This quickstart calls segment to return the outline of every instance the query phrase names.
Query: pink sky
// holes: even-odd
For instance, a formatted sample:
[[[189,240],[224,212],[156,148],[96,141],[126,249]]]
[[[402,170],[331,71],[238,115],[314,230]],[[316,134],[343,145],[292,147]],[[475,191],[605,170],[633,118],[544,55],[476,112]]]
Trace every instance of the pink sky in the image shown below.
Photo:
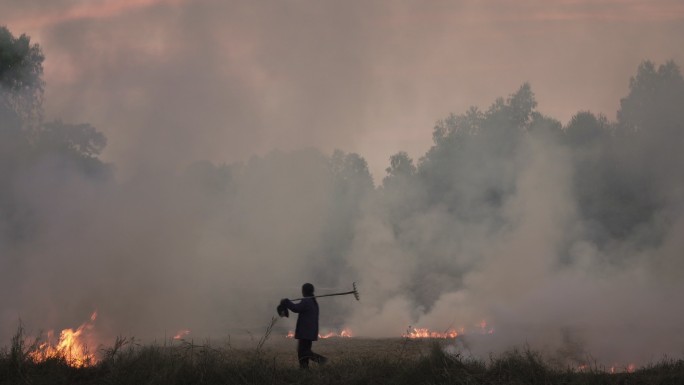
[[[596,20],[601,21],[658,22],[684,19],[684,3],[674,0],[647,1],[639,0],[604,0],[600,1],[582,0],[515,0],[481,1],[470,0],[452,3],[469,4],[488,3],[495,7],[503,7],[507,12],[482,15],[487,20],[544,21],[579,21]],[[166,4],[172,6],[187,6],[188,0],[110,0],[86,1],[82,0],[68,3],[61,7],[44,12],[39,9],[35,9],[10,21],[14,26],[23,30],[44,28],[57,24],[81,19],[118,17],[127,12],[160,4]]]

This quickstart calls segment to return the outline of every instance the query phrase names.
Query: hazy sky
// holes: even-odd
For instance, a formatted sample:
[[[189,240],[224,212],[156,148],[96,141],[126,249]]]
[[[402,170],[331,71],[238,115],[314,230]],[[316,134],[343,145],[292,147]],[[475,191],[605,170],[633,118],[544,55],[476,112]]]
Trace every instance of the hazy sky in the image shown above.
[[[612,119],[639,63],[647,58],[658,63],[671,59],[684,64],[684,3],[677,0],[541,0],[365,1],[82,0],[3,0],[0,4],[0,24],[4,24],[16,35],[26,32],[45,52],[46,108],[48,118],[92,123],[110,139],[103,158],[116,163],[121,176],[138,167],[181,166],[199,159],[233,163],[278,148],[285,150],[314,146],[328,152],[335,148],[358,153],[367,159],[376,180],[382,179],[389,155],[404,149],[417,159],[430,147],[433,123],[452,112],[460,113],[472,105],[487,108],[496,97],[508,95],[528,80],[537,96],[539,111],[565,122],[579,109],[601,113]]]

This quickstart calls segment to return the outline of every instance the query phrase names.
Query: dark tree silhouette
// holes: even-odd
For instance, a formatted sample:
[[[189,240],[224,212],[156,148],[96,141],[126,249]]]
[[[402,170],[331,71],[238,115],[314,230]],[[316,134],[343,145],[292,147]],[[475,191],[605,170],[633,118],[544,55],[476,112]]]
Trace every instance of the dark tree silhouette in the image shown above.
[[[38,44],[31,44],[30,38],[24,34],[16,39],[6,27],[0,25],[0,114],[3,118],[0,125],[5,125],[9,120],[14,124],[26,124],[30,123],[37,124],[40,118],[44,84],[42,77],[43,71],[42,65],[44,58],[42,51]],[[10,118],[14,115],[14,119]]]

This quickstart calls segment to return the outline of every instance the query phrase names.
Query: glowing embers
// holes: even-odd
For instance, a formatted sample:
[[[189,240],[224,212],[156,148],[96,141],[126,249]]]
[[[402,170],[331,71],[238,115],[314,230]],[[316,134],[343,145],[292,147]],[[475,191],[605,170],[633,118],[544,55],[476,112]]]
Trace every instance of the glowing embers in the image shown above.
[[[38,345],[27,354],[36,363],[43,362],[49,359],[64,359],[69,366],[76,367],[84,367],[92,365],[97,362],[95,355],[88,350],[87,342],[94,327],[94,322],[97,317],[97,311],[94,311],[89,320],[80,325],[76,330],[69,328],[61,331],[58,340],[54,343],[54,331],[48,331],[46,341]]]
[[[338,332],[336,331],[330,331],[327,333],[318,335],[319,339],[336,338],[349,338],[353,337],[353,334],[351,330],[347,328],[344,328]],[[295,333],[293,332],[295,331],[290,330],[286,336],[286,338],[294,338]]]
[[[612,374],[625,373],[634,373],[637,369],[636,364],[632,363],[625,365],[614,364],[608,368],[595,364],[593,365],[584,363],[577,366],[575,370],[578,372],[587,373],[608,373]]]
[[[400,336],[404,338],[417,339],[425,339],[429,338],[436,339],[452,339],[464,334],[466,334],[466,328],[461,328],[458,330],[453,328],[449,328],[442,332],[431,330],[427,328],[421,328],[409,327],[408,331]],[[487,323],[484,320],[477,324],[475,330],[468,330],[468,333],[487,334],[493,334],[495,329],[488,327]]]

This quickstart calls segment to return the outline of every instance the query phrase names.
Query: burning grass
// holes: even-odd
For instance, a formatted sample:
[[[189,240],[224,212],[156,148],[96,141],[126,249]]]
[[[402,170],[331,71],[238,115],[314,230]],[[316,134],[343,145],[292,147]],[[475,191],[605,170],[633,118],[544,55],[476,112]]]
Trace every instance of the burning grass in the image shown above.
[[[443,339],[420,338],[367,339],[359,338],[331,338],[319,341],[314,347],[316,351],[329,357],[331,361],[323,367],[315,366],[309,371],[300,371],[297,367],[294,341],[283,336],[270,335],[270,329],[262,339],[240,341],[236,339],[217,345],[207,342],[199,344],[192,341],[171,339],[162,344],[141,344],[132,339],[118,338],[111,347],[98,349],[99,360],[92,365],[75,367],[63,356],[59,355],[38,361],[32,359],[31,352],[37,345],[27,343],[21,326],[8,347],[0,355],[0,383],[61,384],[240,384],[378,384],[382,383],[403,384],[676,384],[684,382],[684,360],[664,360],[657,364],[613,374],[604,368],[588,366],[581,369],[562,367],[552,364],[538,353],[528,349],[514,350],[483,360],[465,357],[461,352],[445,349],[450,342]]]
[[[61,331],[58,338],[55,338],[54,331],[50,330],[47,334],[47,338],[40,342],[40,338],[34,339],[34,344],[28,352],[28,357],[35,362],[43,362],[50,359],[59,359],[63,360],[69,365],[73,367],[84,367],[92,365],[97,361],[93,352],[88,349],[89,331],[93,329],[93,324],[97,317],[96,311],[90,316],[90,320],[82,324],[75,330],[68,328]]]

